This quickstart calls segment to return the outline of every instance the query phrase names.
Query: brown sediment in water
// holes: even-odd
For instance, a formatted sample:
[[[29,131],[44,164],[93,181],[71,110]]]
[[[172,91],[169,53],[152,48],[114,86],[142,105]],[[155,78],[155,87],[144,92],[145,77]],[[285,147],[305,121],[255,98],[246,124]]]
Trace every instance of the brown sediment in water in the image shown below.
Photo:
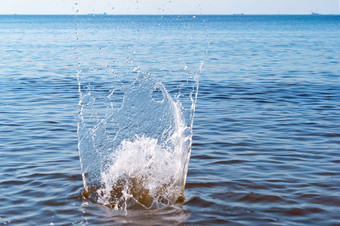
[[[169,184],[164,184],[161,186],[157,187],[156,191],[154,195],[151,194],[149,189],[145,188],[144,183],[143,184],[145,178],[141,177],[142,178],[133,177],[135,178],[120,178],[115,184],[112,188],[109,194],[108,202],[103,205],[109,208],[122,209],[126,207],[129,209],[151,209],[155,208],[160,204],[165,206],[176,203],[183,203],[185,199],[182,192],[176,200],[172,200],[176,197],[174,186]],[[103,186],[98,186],[83,190],[83,197],[97,204],[100,196],[105,196]]]

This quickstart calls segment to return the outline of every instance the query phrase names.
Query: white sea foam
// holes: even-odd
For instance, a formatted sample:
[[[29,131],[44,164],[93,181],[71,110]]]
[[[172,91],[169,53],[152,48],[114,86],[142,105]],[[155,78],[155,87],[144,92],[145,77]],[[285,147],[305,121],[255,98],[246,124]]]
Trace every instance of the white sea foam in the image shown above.
[[[175,203],[181,194],[181,188],[183,183],[180,179],[183,171],[181,161],[180,150],[174,150],[163,148],[159,145],[157,139],[137,136],[134,141],[124,140],[116,152],[111,156],[113,163],[106,172],[102,172],[102,188],[98,190],[98,203],[105,205],[114,205],[113,207],[117,209],[122,207],[126,208],[129,202],[138,204],[147,208],[158,207],[170,204]],[[114,196],[113,193],[119,189],[119,195]]]

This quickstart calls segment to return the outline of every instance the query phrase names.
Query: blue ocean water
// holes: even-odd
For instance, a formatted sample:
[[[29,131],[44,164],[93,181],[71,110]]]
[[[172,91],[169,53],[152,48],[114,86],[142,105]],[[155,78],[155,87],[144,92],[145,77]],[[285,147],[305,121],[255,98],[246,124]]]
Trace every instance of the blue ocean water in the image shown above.
[[[0,179],[0,224],[30,225],[43,224],[174,224],[299,225],[335,225],[340,224],[340,82],[340,16],[219,16],[183,16],[179,21],[177,16],[80,16],[18,16],[0,16],[0,154],[1,158]],[[95,66],[113,60],[109,56],[120,56],[135,50],[140,54],[138,64],[149,69],[163,71],[170,66],[175,73],[181,65],[169,58],[168,49],[175,45],[182,54],[186,45],[190,47],[185,60],[189,66],[195,66],[207,51],[200,80],[193,132],[193,143],[187,178],[184,202],[163,209],[120,212],[90,202],[82,196],[83,188],[77,143],[78,84],[76,77],[79,62],[85,57]],[[99,28],[106,30],[107,38],[90,39],[86,35]],[[85,27],[89,29],[79,37],[87,43],[77,41],[77,32]],[[182,78],[177,74],[164,80],[172,83]],[[112,26],[118,38],[110,40]],[[191,32],[192,36],[181,36],[183,30]],[[84,50],[86,56],[77,54],[77,48]],[[162,43],[156,42],[163,33],[165,37]],[[136,39],[136,34],[145,31]]]

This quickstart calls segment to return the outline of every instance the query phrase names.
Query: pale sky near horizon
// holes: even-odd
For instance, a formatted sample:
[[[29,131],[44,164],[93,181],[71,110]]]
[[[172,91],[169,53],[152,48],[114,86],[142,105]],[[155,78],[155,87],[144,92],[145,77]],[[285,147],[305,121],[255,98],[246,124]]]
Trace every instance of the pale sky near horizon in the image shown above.
[[[237,14],[241,13],[248,14],[308,14],[315,12],[322,14],[340,14],[340,0],[95,0],[6,0],[0,0],[0,14],[74,14],[78,8],[80,14],[88,14],[93,13],[100,14],[104,13],[113,14]]]

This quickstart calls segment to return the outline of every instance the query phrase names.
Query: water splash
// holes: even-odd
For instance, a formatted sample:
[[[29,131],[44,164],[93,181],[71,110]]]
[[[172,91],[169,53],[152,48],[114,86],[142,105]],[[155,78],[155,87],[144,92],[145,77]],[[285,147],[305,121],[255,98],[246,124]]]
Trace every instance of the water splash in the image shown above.
[[[150,209],[164,207],[183,199],[183,195],[191,149],[193,119],[198,88],[198,77],[204,63],[200,56],[188,60],[188,52],[192,50],[195,43],[188,41],[187,49],[179,48],[162,49],[160,53],[154,52],[157,56],[164,56],[171,68],[160,73],[159,69],[154,68],[154,62],[149,59],[145,60],[146,54],[137,55],[136,50],[117,53],[122,50],[116,46],[124,45],[125,38],[118,42],[93,51],[93,47],[86,44],[90,36],[100,44],[100,40],[113,34],[110,29],[103,28],[99,22],[100,28],[93,27],[98,23],[90,22],[91,29],[77,31],[77,40],[76,53],[79,64],[77,77],[80,97],[79,102],[80,110],[77,118],[78,126],[78,143],[84,186],[84,196],[91,201],[119,210],[141,208]],[[139,41],[148,37],[148,33],[137,32],[137,41],[135,34],[129,34],[133,43],[134,49],[138,49]],[[152,32],[158,30],[158,25],[151,24]],[[113,50],[115,46],[118,52],[109,54],[109,49]],[[159,37],[158,43],[164,43],[163,37]],[[85,21],[93,17],[82,17]],[[144,62],[142,66],[135,62]],[[106,52],[105,58],[100,54]],[[177,65],[183,65],[179,70]],[[143,71],[141,67],[149,69]],[[191,71],[196,67],[198,71]],[[98,20],[107,20],[103,17]],[[118,39],[123,37],[118,35]]]
[[[92,113],[95,100],[89,92],[81,97],[78,132],[79,138],[79,148],[81,157],[85,192],[86,197],[98,203],[118,209],[123,207],[128,208],[138,205],[148,208],[158,207],[175,203],[183,193],[192,137],[191,128],[184,123],[180,102],[174,102],[162,83],[154,81],[150,76],[139,76],[133,83],[124,89],[124,97],[122,106],[106,114],[104,118],[95,120],[95,125],[92,120],[94,116],[85,118],[86,107],[90,104]],[[162,100],[155,100],[152,93],[158,89],[163,97]],[[108,134],[116,134],[111,136]]]

